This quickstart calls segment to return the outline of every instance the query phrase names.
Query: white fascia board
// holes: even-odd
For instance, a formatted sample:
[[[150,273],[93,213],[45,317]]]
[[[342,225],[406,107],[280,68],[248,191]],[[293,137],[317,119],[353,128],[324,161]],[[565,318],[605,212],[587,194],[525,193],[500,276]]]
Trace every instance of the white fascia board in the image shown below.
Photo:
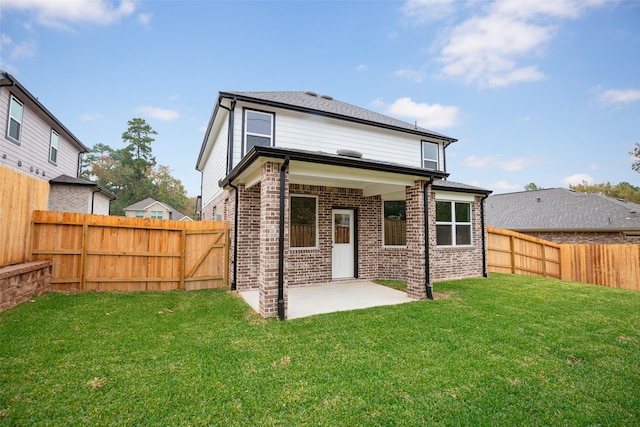
[[[436,200],[458,201],[463,202],[473,202],[476,195],[466,193],[450,192],[434,190]]]

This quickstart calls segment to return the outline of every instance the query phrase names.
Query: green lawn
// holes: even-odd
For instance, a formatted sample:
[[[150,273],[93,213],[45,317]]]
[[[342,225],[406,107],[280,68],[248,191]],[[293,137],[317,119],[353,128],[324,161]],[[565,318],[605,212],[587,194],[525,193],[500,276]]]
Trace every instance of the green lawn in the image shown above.
[[[50,293],[0,314],[0,425],[262,425],[453,425],[570,425],[640,425],[640,293],[542,279],[493,274],[489,278],[437,283],[433,290],[448,294],[451,298],[330,314],[283,322],[260,319],[237,295],[219,290],[158,293],[90,293],[70,295]]]

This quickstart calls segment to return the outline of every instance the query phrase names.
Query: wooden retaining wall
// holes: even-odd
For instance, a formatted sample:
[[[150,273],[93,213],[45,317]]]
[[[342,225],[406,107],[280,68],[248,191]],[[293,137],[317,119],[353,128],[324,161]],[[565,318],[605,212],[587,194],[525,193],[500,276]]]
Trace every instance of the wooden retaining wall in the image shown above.
[[[162,220],[40,211],[34,211],[31,238],[31,260],[49,260],[53,262],[51,288],[59,290],[123,290],[132,291],[145,290],[198,289],[228,286],[228,260],[229,248],[228,223],[221,221],[186,221]]]

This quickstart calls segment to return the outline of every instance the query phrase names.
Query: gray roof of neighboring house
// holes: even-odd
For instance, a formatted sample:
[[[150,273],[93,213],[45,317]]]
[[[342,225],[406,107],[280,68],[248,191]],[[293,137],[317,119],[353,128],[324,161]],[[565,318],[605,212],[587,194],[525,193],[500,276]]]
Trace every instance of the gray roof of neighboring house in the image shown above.
[[[176,220],[180,220],[188,216],[178,211],[172,207],[164,203],[157,201],[152,198],[147,198],[145,199],[130,205],[124,208],[124,211],[138,211],[145,210],[156,202],[160,204],[169,210],[172,219]]]
[[[39,101],[37,97],[32,94],[14,77],[10,74],[0,69],[0,80],[7,80],[12,83],[9,85],[2,85],[5,87],[16,87],[34,104],[44,112],[47,116],[79,146],[81,152],[87,152],[88,148],[70,131]]]
[[[437,190],[446,190],[450,191],[480,193],[489,195],[493,191],[482,188],[462,183],[455,182],[447,180],[438,180],[433,182],[432,187]]]
[[[433,131],[363,108],[337,100],[332,97],[307,91],[242,92],[220,92],[221,97],[235,97],[240,100],[262,102],[268,105],[312,113],[317,113],[337,118],[371,125],[375,125],[425,136],[430,136],[446,140],[455,143],[455,139]]]
[[[116,196],[111,192],[105,188],[93,182],[69,176],[64,174],[50,180],[49,181],[50,184],[86,186],[92,186],[94,187],[106,195],[112,200],[116,199]]]
[[[593,193],[582,193],[562,188],[547,189],[494,195],[488,198],[486,204],[486,223],[491,226],[518,231],[635,231],[640,230],[640,205]]]

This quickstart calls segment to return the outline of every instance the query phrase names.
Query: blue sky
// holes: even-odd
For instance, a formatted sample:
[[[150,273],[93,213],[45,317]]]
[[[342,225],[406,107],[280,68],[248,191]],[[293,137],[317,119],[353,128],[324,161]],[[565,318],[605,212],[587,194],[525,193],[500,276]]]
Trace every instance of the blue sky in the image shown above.
[[[447,149],[447,166],[451,180],[473,184],[499,192],[520,191],[530,181],[544,187],[566,187],[570,183],[628,182],[640,186],[640,174],[632,171],[629,152],[640,139],[640,1],[560,0],[545,1],[437,0],[415,1],[218,1],[0,0],[0,67],[14,75],[88,147],[101,143],[122,148],[121,135],[129,119],[142,116],[159,134],[152,146],[158,162],[169,166],[193,196],[200,194],[200,173],[194,169],[204,132],[219,91],[310,90],[421,125],[460,140]]]

